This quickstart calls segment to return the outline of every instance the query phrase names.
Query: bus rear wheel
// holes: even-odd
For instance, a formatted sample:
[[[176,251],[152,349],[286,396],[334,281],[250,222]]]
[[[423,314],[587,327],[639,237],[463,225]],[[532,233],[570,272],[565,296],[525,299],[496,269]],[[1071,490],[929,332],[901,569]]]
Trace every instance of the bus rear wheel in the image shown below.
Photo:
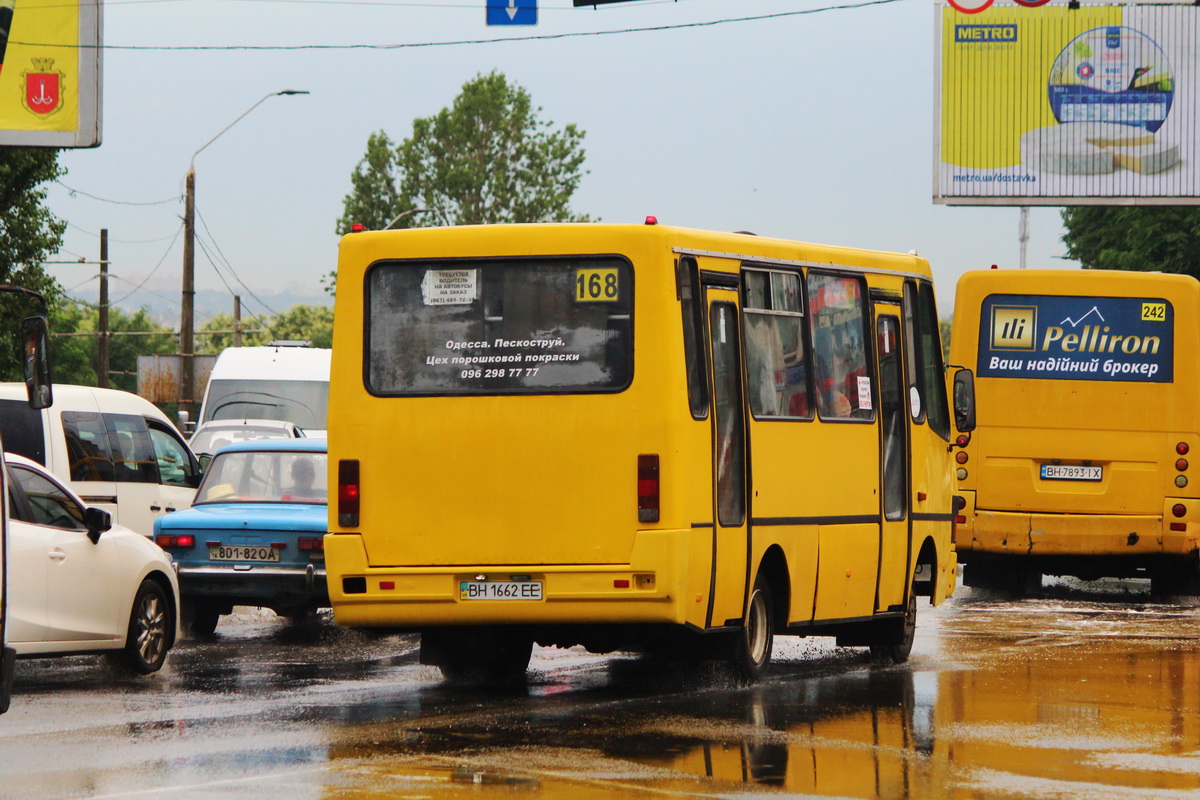
[[[731,665],[738,680],[745,683],[757,682],[767,671],[773,648],[774,613],[769,582],[761,573],[756,580],[749,601],[746,618],[741,631],[737,635],[731,660]]]
[[[500,628],[445,628],[423,631],[421,639],[420,660],[422,664],[436,665],[448,682],[459,685],[498,687],[521,685],[525,683],[533,645],[532,636],[518,631],[511,631]]]

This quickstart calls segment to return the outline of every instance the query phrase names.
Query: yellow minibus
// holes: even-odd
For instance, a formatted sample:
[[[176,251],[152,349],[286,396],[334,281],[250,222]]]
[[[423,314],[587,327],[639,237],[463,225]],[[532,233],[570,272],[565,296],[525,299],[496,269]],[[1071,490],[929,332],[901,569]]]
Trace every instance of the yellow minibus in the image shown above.
[[[502,682],[524,678],[533,643],[601,651],[634,650],[726,661],[747,681],[766,669],[775,635],[830,635],[847,645],[869,646],[876,657],[903,661],[912,643],[917,594],[940,603],[955,580],[950,412],[930,267],[918,257],[665,226],[648,217],[645,225],[531,224],[450,227],[349,233],[340,242],[329,415],[330,481],[338,487],[325,546],[329,587],[336,620],[344,626],[422,633],[421,659],[455,680]]]
[[[1200,282],[1188,275],[1094,270],[1008,270],[967,271],[957,285],[950,362],[974,368],[978,398],[978,427],[956,456],[959,493],[966,504],[958,513],[958,552],[967,586],[1020,594],[1038,589],[1045,574],[1089,579],[1149,577],[1154,595],[1196,594],[1200,529],[1200,483],[1190,471],[1192,452],[1200,443],[1200,405],[1197,400],[1200,377]]]

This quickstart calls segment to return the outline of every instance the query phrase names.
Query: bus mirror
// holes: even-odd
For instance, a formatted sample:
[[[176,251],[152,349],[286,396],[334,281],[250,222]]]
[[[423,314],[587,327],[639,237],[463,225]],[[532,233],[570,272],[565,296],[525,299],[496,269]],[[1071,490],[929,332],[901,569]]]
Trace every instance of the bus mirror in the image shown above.
[[[53,401],[49,357],[49,338],[47,319],[43,314],[24,319],[22,323],[24,380],[26,384],[29,404],[33,409],[43,409],[52,405]]]
[[[955,372],[953,386],[953,395],[956,429],[962,433],[969,433],[975,429],[976,423],[974,382],[972,369],[960,368]]]

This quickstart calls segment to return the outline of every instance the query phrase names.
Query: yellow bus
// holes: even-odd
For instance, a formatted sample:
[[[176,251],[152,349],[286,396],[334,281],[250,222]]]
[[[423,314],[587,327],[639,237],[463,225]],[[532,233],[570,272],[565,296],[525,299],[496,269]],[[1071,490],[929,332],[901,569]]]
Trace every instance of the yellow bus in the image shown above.
[[[452,679],[506,681],[524,677],[533,643],[604,652],[640,649],[729,661],[747,681],[764,671],[776,634],[837,636],[843,644],[869,646],[877,657],[904,660],[911,646],[918,593],[940,603],[953,586],[951,424],[929,264],[915,257],[665,226],[648,217],[645,225],[555,224],[472,226],[350,233],[340,242],[329,422],[331,482],[339,488],[325,543],[330,594],[337,623],[355,627],[422,632],[421,659]]]
[[[964,273],[957,286],[950,362],[975,367],[978,396],[978,428],[967,445],[956,453],[959,492],[966,504],[960,511],[958,548],[966,586],[1018,593],[1036,590],[1043,575],[1075,576],[1082,579],[1148,577],[1155,595],[1196,593],[1200,528],[1200,484],[1190,472],[1191,451],[1200,445],[1200,283],[1188,276],[1154,273],[1084,270],[983,270]]]

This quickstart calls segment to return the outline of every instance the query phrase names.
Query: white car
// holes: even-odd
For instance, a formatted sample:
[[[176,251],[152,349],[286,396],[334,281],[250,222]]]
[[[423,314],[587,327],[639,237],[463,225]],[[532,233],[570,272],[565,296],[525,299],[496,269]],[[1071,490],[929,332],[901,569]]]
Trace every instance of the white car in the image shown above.
[[[306,438],[306,433],[294,423],[286,421],[267,419],[221,419],[201,423],[189,441],[189,445],[194,453],[212,455],[223,446],[236,442],[264,439],[295,438]]]
[[[147,674],[158,670],[178,637],[179,587],[170,557],[147,537],[111,522],[111,514],[103,509],[85,507],[81,500],[35,461],[9,452],[4,457],[10,479],[8,500],[9,526],[8,601],[7,640],[19,658],[102,653],[133,674]]]

